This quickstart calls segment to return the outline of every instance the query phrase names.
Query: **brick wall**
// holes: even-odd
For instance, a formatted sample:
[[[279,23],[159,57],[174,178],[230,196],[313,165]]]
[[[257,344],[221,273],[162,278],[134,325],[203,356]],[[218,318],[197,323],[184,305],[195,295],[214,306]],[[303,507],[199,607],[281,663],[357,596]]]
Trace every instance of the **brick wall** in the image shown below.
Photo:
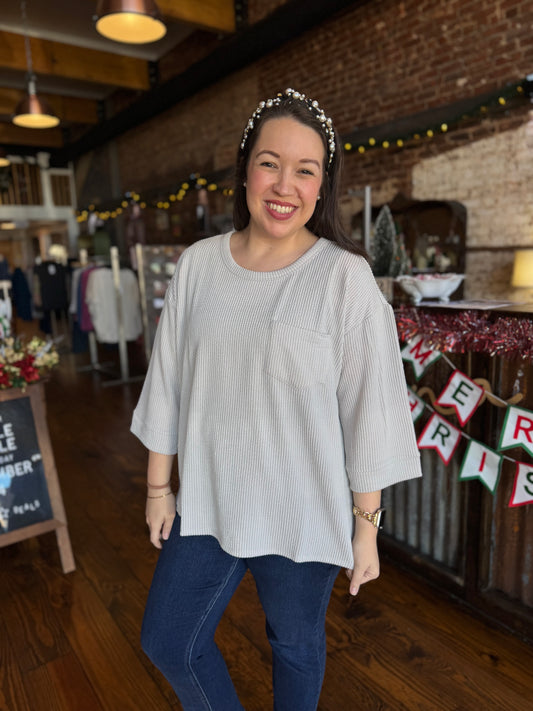
[[[533,68],[533,3],[525,0],[379,0],[345,10],[268,55],[154,119],[122,136],[117,142],[123,189],[145,189],[170,184],[194,171],[207,172],[231,166],[244,123],[259,100],[286,86],[296,87],[317,98],[334,119],[341,134],[397,119],[498,88],[524,78]],[[402,150],[375,150],[363,155],[346,153],[343,208],[347,216],[361,205],[347,193],[370,183],[376,204],[389,199],[398,191],[413,196],[413,173],[432,175],[427,184],[438,186],[439,155],[445,165],[456,158],[445,158],[448,152],[461,156],[461,161],[472,162],[471,173],[476,173],[476,161],[484,141],[493,136],[495,145],[505,153],[513,138],[504,139],[505,132],[517,132],[525,120],[525,107]],[[256,22],[283,3],[278,0],[248,0],[249,21]],[[469,224],[476,226],[475,245],[483,244],[485,237],[475,203],[469,202]],[[449,197],[466,203],[470,196],[464,180],[446,188]],[[499,180],[500,196],[515,190],[516,178]],[[188,62],[203,49],[193,39],[187,49]],[[533,235],[523,233],[515,244],[532,243]],[[212,197],[214,211],[222,210],[220,196]],[[184,202],[177,210],[193,209]],[[501,214],[501,224],[512,224]],[[501,210],[512,203],[502,200]]]

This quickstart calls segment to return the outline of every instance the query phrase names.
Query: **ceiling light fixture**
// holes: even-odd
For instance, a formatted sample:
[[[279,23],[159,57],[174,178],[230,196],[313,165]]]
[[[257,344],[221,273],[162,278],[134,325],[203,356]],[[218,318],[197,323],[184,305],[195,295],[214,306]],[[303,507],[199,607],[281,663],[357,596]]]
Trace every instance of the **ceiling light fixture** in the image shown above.
[[[36,90],[36,77],[33,71],[31,48],[27,25],[26,0],[21,0],[21,13],[24,27],[26,56],[28,73],[27,76],[27,95],[18,103],[12,120],[15,125],[27,128],[51,128],[59,125],[59,119],[54,113],[46,101],[37,95]]]
[[[103,36],[114,41],[133,44],[141,44],[153,42],[162,38],[166,33],[166,27],[162,20],[159,10],[154,0],[99,0],[96,16],[96,29]]]
[[[0,168],[10,166],[11,162],[5,150],[6,149],[0,148]]]

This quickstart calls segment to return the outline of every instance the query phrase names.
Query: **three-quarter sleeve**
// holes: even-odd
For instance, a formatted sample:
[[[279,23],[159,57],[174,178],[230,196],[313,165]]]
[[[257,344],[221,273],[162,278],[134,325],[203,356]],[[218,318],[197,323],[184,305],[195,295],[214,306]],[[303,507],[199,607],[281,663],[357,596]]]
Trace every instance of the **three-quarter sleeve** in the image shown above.
[[[164,454],[176,454],[178,445],[178,422],[179,416],[180,372],[178,350],[180,335],[178,301],[176,295],[176,277],[169,286],[155,337],[151,358],[139,401],[133,415],[131,430],[149,450]]]
[[[347,474],[352,491],[367,492],[381,489],[400,481],[421,476],[420,459],[407,397],[407,389],[400,352],[394,315],[391,307],[385,301],[380,301],[376,308],[359,324],[345,334],[342,369],[338,389],[339,413],[343,430]]]

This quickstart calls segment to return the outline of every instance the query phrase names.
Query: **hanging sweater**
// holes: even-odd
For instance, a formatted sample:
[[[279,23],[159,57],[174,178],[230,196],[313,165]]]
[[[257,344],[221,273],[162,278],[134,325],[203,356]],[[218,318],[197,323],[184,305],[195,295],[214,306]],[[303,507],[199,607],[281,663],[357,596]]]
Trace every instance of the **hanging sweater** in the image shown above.
[[[177,506],[181,519],[181,535],[213,535],[225,551],[239,558],[278,553],[297,562],[315,561],[353,567],[351,491],[372,492],[421,473],[393,313],[375,283],[366,261],[321,238],[295,263],[274,272],[254,272],[241,267],[232,259],[229,233],[197,242],[183,253],[167,294],[145,383],[133,417],[132,430],[149,449],[164,454],[178,453],[180,479]]]

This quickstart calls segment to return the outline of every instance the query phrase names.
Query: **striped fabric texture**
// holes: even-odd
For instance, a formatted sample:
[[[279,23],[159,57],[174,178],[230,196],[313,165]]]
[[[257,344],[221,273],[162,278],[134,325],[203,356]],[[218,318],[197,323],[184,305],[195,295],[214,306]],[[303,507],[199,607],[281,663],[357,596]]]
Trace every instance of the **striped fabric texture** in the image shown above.
[[[374,491],[422,474],[411,416],[393,312],[379,290],[365,260],[322,238],[291,266],[273,272],[255,272],[242,268],[231,258],[230,233],[199,241],[184,251],[168,290],[143,390],[133,416],[131,430],[152,451],[178,455],[180,478],[177,507],[181,518],[181,535],[214,535],[229,554],[243,558],[276,553],[298,562],[313,561],[353,566],[351,492]]]

